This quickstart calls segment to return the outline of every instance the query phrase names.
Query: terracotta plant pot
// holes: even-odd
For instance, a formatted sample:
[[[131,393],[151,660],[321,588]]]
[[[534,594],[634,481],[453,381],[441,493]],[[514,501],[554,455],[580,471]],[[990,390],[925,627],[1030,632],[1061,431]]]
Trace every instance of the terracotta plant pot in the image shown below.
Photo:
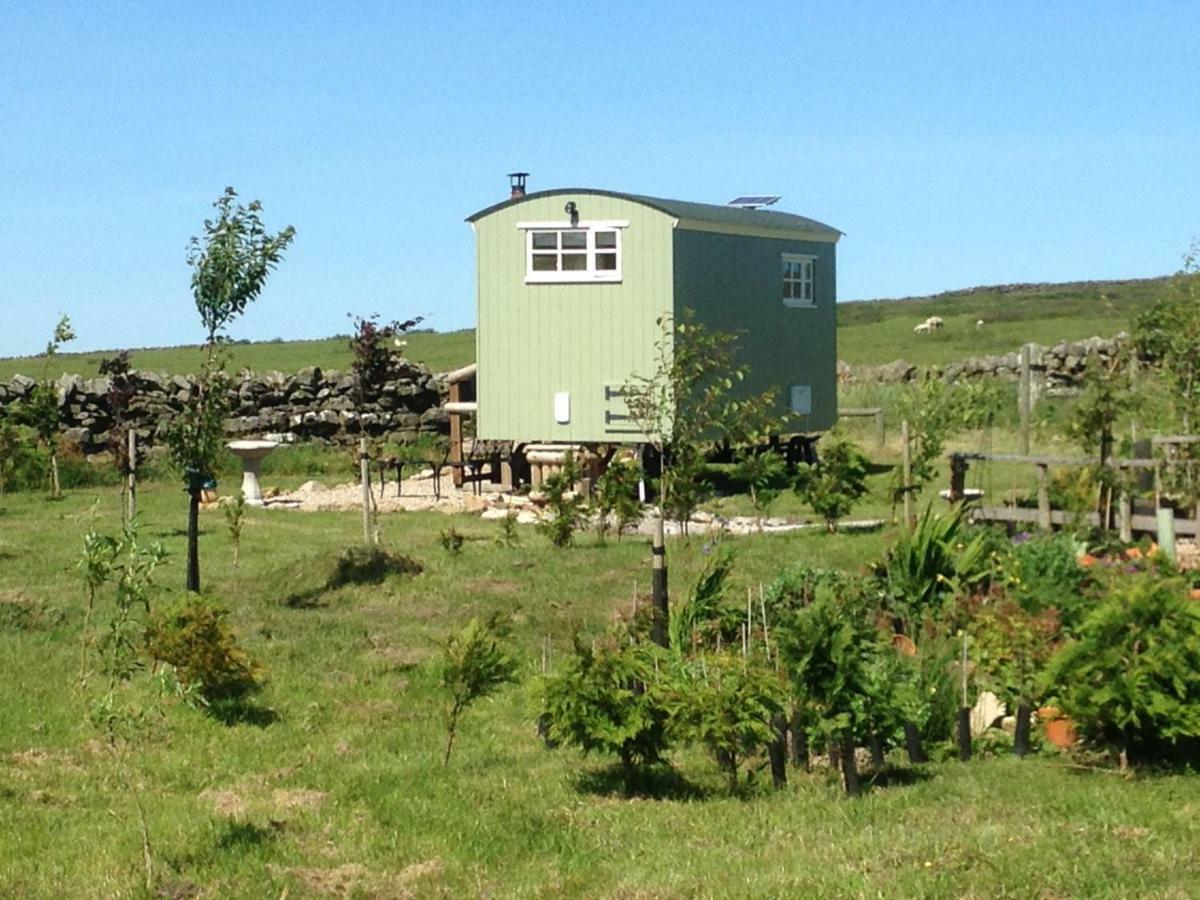
[[[1063,716],[1056,707],[1047,706],[1038,709],[1038,718],[1043,727],[1044,734],[1047,740],[1056,747],[1062,750],[1070,749],[1079,741],[1075,724],[1069,717]]]

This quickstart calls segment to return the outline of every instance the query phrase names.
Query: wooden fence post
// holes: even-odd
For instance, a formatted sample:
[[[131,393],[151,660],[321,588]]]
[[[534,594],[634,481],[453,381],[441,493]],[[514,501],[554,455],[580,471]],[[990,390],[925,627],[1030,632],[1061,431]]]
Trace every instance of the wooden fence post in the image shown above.
[[[883,409],[881,407],[876,410],[874,418],[875,422],[876,441],[878,449],[883,449],[885,445],[885,422]]]
[[[909,425],[907,420],[901,421],[902,479],[903,505],[904,524],[906,528],[911,528],[915,519],[914,510],[914,499],[912,495],[912,487],[911,454]]]
[[[363,542],[369,545],[373,543],[373,538],[371,526],[371,495],[368,448],[367,438],[364,436],[360,438],[359,448],[360,474],[362,502]]]
[[[1048,531],[1052,530],[1052,520],[1048,481],[1048,466],[1044,464],[1037,464],[1037,494],[1039,526],[1042,530]]]
[[[1020,418],[1020,452],[1024,455],[1030,455],[1030,424],[1032,401],[1031,349],[1029,344],[1024,344],[1020,352],[1020,369],[1018,402]]]
[[[137,440],[136,433],[131,426],[127,433],[127,450],[128,458],[127,481],[127,510],[128,520],[132,522],[137,513],[136,485],[137,479],[136,473],[137,461]]]
[[[1132,533],[1132,504],[1130,495],[1127,490],[1121,490],[1118,496],[1118,519],[1119,539],[1125,543],[1131,543],[1133,538]]]

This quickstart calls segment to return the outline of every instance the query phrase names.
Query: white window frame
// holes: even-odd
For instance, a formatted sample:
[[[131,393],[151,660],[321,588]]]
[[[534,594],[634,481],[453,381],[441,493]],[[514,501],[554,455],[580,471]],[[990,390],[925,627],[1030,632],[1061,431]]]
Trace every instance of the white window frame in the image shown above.
[[[525,232],[526,284],[592,283],[617,283],[623,281],[623,231],[630,223],[626,220],[582,220],[575,223],[568,221],[540,222],[518,222],[517,227]],[[550,232],[583,231],[586,235],[586,247],[578,251],[586,253],[586,268],[579,270],[534,271],[533,266],[534,251],[533,238],[535,232]],[[596,255],[604,253],[616,253],[616,268],[609,270],[596,269]],[[596,232],[607,231],[615,233],[615,248],[597,248],[595,244]],[[561,237],[558,249],[554,252],[562,256]]]
[[[794,294],[796,285],[803,287],[807,283],[809,299],[794,296],[782,298],[783,305],[790,308],[816,308],[816,295],[815,272],[817,256],[810,254],[785,253],[781,255],[781,266],[780,270],[781,284],[792,284]],[[788,263],[799,263],[806,264],[807,277],[793,278],[786,277],[784,266]]]

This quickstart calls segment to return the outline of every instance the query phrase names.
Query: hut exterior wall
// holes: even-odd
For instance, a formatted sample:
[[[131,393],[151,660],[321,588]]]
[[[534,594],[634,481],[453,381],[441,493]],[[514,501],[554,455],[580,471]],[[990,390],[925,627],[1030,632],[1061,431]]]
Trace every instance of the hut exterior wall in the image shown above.
[[[837,417],[836,342],[836,244],[832,242],[728,234],[681,229],[674,231],[675,316],[690,308],[701,323],[714,330],[740,333],[739,360],[750,367],[744,390],[750,392],[778,388],[780,412],[790,408],[792,386],[807,386],[811,392],[811,414],[796,420],[789,431],[818,431],[834,426]],[[814,256],[813,280],[815,301],[812,308],[785,307],[782,297],[782,255],[786,253]]]
[[[583,194],[539,198],[505,207],[477,221],[477,286],[478,436],[494,440],[576,442],[638,440],[630,425],[608,424],[605,412],[625,410],[622,403],[609,397],[606,389],[624,384],[633,374],[653,371],[654,344],[659,334],[656,319],[672,311],[674,277],[672,251],[673,218],[643,205],[618,198]],[[567,222],[564,205],[574,199],[581,221],[628,221],[621,238],[621,282],[527,284],[526,231],[517,227],[520,222]],[[569,394],[569,423],[556,422],[555,395]]]

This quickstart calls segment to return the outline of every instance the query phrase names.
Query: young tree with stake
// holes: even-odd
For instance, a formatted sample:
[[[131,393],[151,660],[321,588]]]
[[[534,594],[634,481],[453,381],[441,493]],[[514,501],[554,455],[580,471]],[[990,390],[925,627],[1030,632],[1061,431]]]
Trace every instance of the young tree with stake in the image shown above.
[[[216,217],[204,221],[204,234],[191,239],[186,260],[192,269],[192,293],[206,333],[203,363],[184,409],[168,431],[168,443],[173,461],[185,476],[189,502],[186,588],[192,592],[200,589],[198,550],[198,513],[202,488],[213,472],[224,435],[223,423],[228,403],[228,383],[224,371],[224,360],[218,350],[226,328],[260,295],[270,272],[278,265],[296,233],[291,225],[274,234],[267,232],[260,219],[261,203],[256,200],[245,206],[237,202],[237,192],[229,186],[215,203]]]

